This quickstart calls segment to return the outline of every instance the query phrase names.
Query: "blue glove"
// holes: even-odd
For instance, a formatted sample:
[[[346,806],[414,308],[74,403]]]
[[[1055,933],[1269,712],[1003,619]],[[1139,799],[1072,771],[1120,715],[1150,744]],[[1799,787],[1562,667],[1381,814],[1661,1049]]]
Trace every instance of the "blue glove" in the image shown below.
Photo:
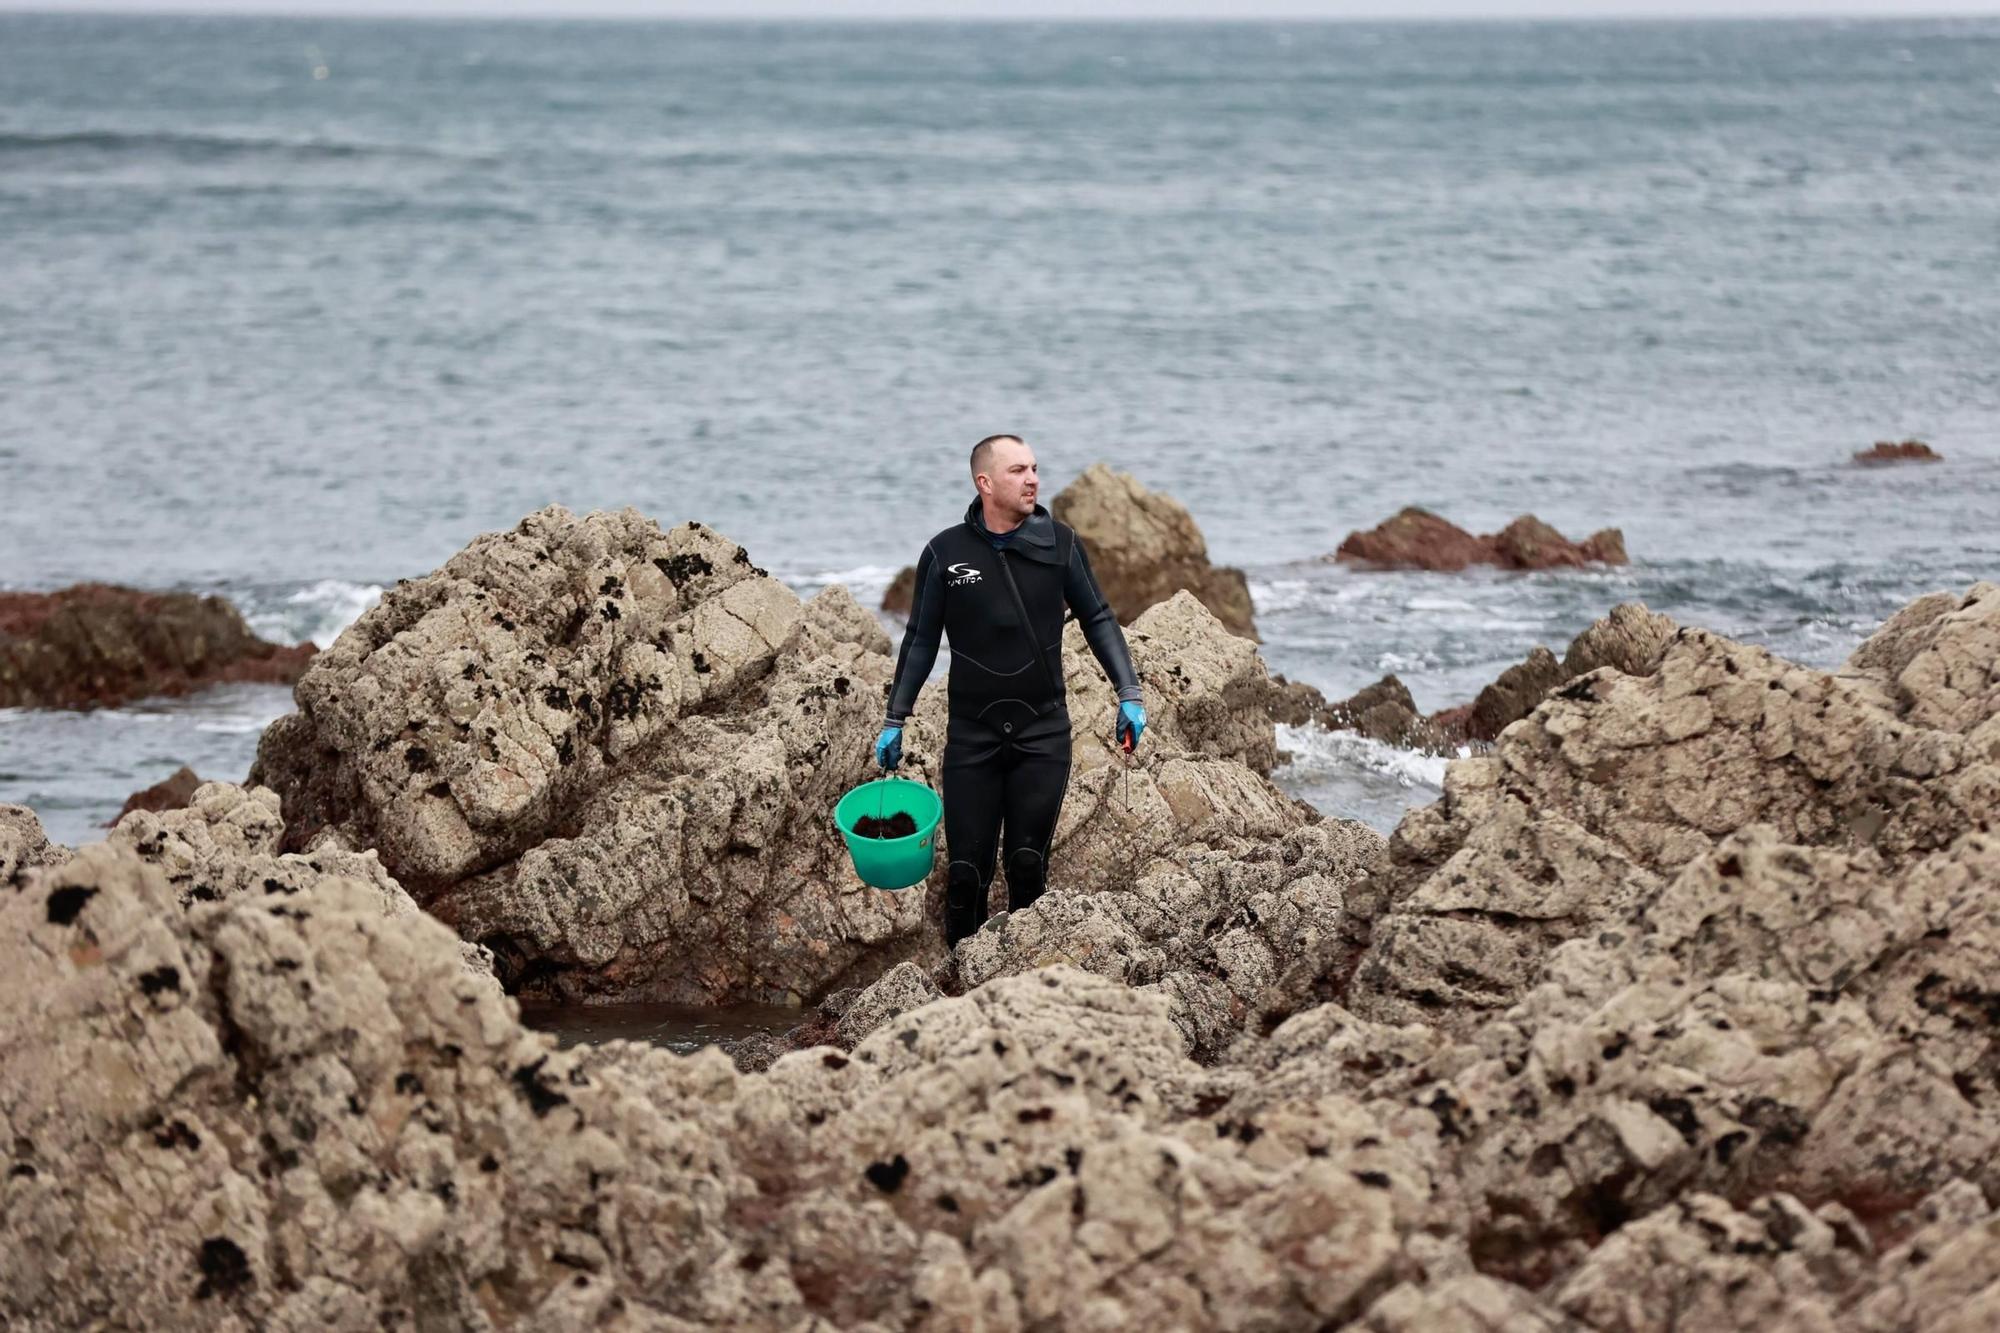
[[[893,770],[900,765],[902,758],[902,728],[899,724],[884,727],[874,745],[874,757],[879,767],[885,770]]]
[[[1116,729],[1116,736],[1121,746],[1129,752],[1135,749],[1146,725],[1146,714],[1143,705],[1134,701],[1124,701],[1120,703]]]

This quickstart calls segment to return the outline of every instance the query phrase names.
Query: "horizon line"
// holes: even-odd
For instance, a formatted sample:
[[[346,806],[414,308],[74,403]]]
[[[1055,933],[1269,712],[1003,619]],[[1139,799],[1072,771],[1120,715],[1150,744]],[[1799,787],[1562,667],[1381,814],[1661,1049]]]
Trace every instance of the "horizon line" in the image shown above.
[[[834,25],[906,24],[1007,26],[1129,26],[1143,24],[1195,24],[1216,26],[1373,24],[1395,26],[1527,24],[1532,23],[1609,24],[1900,23],[1972,19],[2000,19],[2000,8],[1858,11],[1829,14],[1789,9],[1730,13],[1708,12],[1569,13],[1524,9],[1515,13],[1443,12],[1438,13],[1262,14],[1127,13],[1118,15],[1034,14],[845,13],[783,12],[747,15],[722,11],[648,14],[623,11],[582,9],[547,12],[495,9],[424,13],[303,6],[286,9],[216,8],[198,4],[141,9],[115,3],[56,9],[41,5],[12,6],[0,0],[0,17],[72,18],[251,19],[440,23],[472,21],[541,24],[605,23],[749,25],[811,23]]]

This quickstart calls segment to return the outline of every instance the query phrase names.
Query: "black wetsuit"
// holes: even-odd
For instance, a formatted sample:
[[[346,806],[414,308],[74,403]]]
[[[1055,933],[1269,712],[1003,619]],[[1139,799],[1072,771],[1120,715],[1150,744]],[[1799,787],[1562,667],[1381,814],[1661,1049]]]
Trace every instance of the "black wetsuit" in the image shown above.
[[[1059,814],[1071,763],[1070,725],[1062,676],[1061,643],[1066,607],[1073,609],[1088,643],[1122,700],[1140,700],[1141,691],[1118,620],[1098,588],[1080,540],[1041,506],[1017,529],[997,536],[985,528],[980,501],[974,500],[962,522],[934,536],[918,560],[911,613],[888,703],[887,723],[903,724],[936,659],[941,634],[948,637],[953,655],[948,678],[949,718],[943,764],[943,800],[948,858],[944,936],[948,946],[975,932],[986,917],[988,893],[1003,830],[1010,910],[1030,905],[1045,888],[1045,859]]]

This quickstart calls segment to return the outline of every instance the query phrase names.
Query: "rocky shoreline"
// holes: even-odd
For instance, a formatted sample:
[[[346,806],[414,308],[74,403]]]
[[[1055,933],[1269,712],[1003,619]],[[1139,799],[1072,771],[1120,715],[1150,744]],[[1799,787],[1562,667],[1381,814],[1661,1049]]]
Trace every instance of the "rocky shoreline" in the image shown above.
[[[1623,606],[1581,637],[1546,688],[1387,838],[1300,806],[1269,783],[1286,688],[1188,591],[1136,615],[1129,633],[1155,719],[1131,777],[1092,721],[1111,701],[1078,644],[1066,651],[1078,750],[1047,897],[941,956],[923,893],[885,894],[855,882],[824,812],[863,769],[889,666],[887,637],[840,587],[803,602],[710,528],[546,509],[391,592],[299,677],[296,712],[266,732],[252,786],[205,784],[184,810],[128,813],[102,845],[52,847],[29,811],[0,807],[0,1107],[0,1321],[28,1327],[1129,1329],[1158,1328],[1975,1330],[2000,1315],[2000,586],[1918,598],[1829,672]],[[521,1024],[513,993],[583,998],[778,999],[817,1005],[786,1050],[683,1056],[623,1042],[566,1049]],[[933,775],[943,700],[932,690],[909,727],[913,776]]]

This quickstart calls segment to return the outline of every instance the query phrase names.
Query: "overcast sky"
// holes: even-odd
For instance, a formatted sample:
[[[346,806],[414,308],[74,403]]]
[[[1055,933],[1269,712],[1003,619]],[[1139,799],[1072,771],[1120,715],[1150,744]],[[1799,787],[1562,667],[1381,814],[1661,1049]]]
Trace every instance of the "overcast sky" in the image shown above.
[[[1894,0],[1081,0],[859,0],[0,0],[0,10],[168,12],[352,15],[581,17],[1062,18],[1202,18],[1515,17],[1520,16],[1624,18],[1764,14],[1835,16],[2000,13],[2000,0],[1922,0],[1898,5]]]

